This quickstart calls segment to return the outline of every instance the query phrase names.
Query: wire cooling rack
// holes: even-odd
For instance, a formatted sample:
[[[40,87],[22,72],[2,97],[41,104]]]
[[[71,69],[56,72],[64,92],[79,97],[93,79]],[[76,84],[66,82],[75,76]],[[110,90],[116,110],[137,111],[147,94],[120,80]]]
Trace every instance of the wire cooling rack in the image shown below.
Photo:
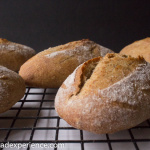
[[[55,111],[54,106],[54,100],[57,90],[58,89],[46,89],[32,88],[28,87],[25,94],[23,98],[18,102],[8,111],[0,115],[0,143],[22,143],[20,144],[27,143],[33,144],[36,143],[63,143],[65,147],[45,148],[35,148],[30,146],[19,148],[22,150],[26,150],[24,149],[30,150],[34,149],[38,150],[38,149],[42,150],[48,149],[61,150],[92,150],[90,149],[97,150],[150,150],[150,119],[137,126],[131,129],[118,132],[114,134],[102,134],[100,135],[91,133],[86,131],[78,130],[74,128],[67,124],[64,120],[60,118]],[[3,149],[11,149],[11,148],[4,148],[0,148]],[[18,148],[12,148],[13,150]]]

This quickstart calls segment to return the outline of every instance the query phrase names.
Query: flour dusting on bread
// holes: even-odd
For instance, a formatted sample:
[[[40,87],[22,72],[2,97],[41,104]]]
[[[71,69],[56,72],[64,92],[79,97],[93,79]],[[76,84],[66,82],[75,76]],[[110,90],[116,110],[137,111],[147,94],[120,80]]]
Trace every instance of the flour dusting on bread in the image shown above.
[[[76,67],[88,60],[92,58],[98,57],[107,52],[113,53],[114,52],[108,49],[104,49],[94,42],[87,39],[82,40],[70,42],[66,44],[57,46],[56,47],[52,47],[39,53],[23,64],[19,72],[19,73],[23,78],[25,80],[26,84],[33,87],[50,88],[59,88],[68,76],[74,71]],[[102,53],[103,50],[106,50],[106,52]]]
[[[44,50],[48,52],[49,51],[50,54],[48,54],[44,55],[48,58],[53,58],[59,56],[57,55],[62,55],[67,56],[67,55],[71,57],[73,56],[77,56],[78,63],[80,64],[88,60],[98,56],[102,56],[102,57],[106,55],[108,53],[112,53],[112,51],[111,50],[107,48],[97,44],[92,41],[86,40],[85,40],[82,45],[78,45],[74,47],[72,48],[74,49],[63,49],[59,51],[51,51],[51,48],[48,49],[48,50]],[[93,50],[96,49],[97,47],[97,54],[94,54]],[[68,46],[70,44],[64,44]]]
[[[149,118],[150,116],[150,64],[145,62],[142,58],[130,58],[133,60],[137,61],[138,65],[133,66],[132,71],[121,79],[111,85],[107,87],[102,89],[97,87],[98,88],[89,88],[89,92],[86,88],[82,89],[85,90],[85,93],[81,90],[79,94],[74,94],[77,87],[76,83],[78,82],[77,76],[79,71],[81,71],[85,63],[80,66],[77,71],[72,74],[66,79],[64,83],[58,91],[55,100],[55,106],[56,110],[60,117],[67,121],[68,123],[76,128],[90,131],[96,133],[111,133],[130,128],[136,125]],[[114,54],[114,57],[122,57],[123,60],[129,61],[127,56],[121,56],[117,54]],[[120,66],[117,66],[117,69],[121,69]],[[110,65],[111,63],[111,54],[110,56]],[[90,77],[88,80],[94,80]],[[96,81],[92,84],[96,84],[97,80]],[[101,77],[99,80],[103,80]],[[129,67],[125,65],[124,67]],[[104,72],[107,70],[103,70]]]
[[[11,42],[7,42],[9,43],[1,44],[0,42],[0,49],[1,53],[3,51],[7,52],[5,51],[15,51],[21,54],[24,54],[25,56],[29,56],[28,55],[30,51],[31,55],[34,55],[35,53],[35,51],[31,48],[27,46],[19,44],[18,44]]]
[[[150,82],[148,82],[150,79],[150,64],[146,64],[147,63],[143,64],[139,64],[138,69],[139,70],[136,70],[131,74],[118,82],[109,87],[105,89],[99,90],[99,94],[104,98],[106,97],[108,98],[107,102],[116,101],[123,103],[127,103],[130,105],[136,105],[140,103],[143,99],[147,99],[147,94],[142,91],[145,90],[150,90]]]
[[[6,68],[7,67],[0,66],[0,113],[4,112],[9,109],[18,101],[22,98],[25,92],[25,84],[23,79],[15,72]]]
[[[62,97],[67,96],[65,95],[69,92],[73,93],[74,93],[74,92],[76,89],[73,85],[75,81],[75,77],[76,73],[80,66],[82,66],[82,64],[78,66],[71,75],[68,76],[66,80],[65,80],[63,84],[65,84],[62,86],[65,86],[65,90],[64,92],[64,88],[60,87],[59,90],[61,92],[60,96],[57,97],[58,101],[57,101],[58,103],[60,99],[61,101],[61,95]],[[67,92],[65,91],[69,91]]]
[[[1,58],[0,61],[0,65],[4,66],[11,70],[15,71],[19,71],[19,70],[21,66],[22,65],[30,58],[35,55],[36,52],[31,48],[27,46],[20,44],[9,41],[5,39],[0,38],[0,54]]]

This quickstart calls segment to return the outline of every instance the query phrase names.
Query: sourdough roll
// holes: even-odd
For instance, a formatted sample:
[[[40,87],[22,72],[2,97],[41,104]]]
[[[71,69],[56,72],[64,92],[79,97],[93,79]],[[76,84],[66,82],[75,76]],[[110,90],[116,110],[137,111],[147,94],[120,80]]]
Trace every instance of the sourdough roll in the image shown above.
[[[0,38],[0,57],[1,55],[0,61],[0,65],[7,67],[7,68],[12,70],[15,71],[19,71],[20,68],[22,64],[30,58],[35,55],[35,51],[31,48],[24,45],[19,44],[11,42],[5,39]]]
[[[131,55],[132,57],[136,57],[140,56],[144,57],[145,60],[150,63],[150,37],[147,37],[147,38],[137,41],[136,41],[129,45],[123,48],[120,52],[122,54]]]
[[[8,110],[18,101],[24,96],[25,90],[25,84],[23,79],[16,73],[15,72],[8,69],[6,67],[0,66],[0,113],[4,112]]]
[[[39,53],[33,57],[21,66],[19,73],[25,81],[25,82],[28,86],[46,88],[56,88],[60,87],[63,82],[67,77],[68,75],[72,73],[75,68],[82,63],[92,58],[100,56],[104,56],[105,54],[109,52],[109,53],[114,52],[109,49],[99,45],[90,40],[84,39],[85,40],[76,41],[68,43],[64,45],[61,45],[56,47],[50,48],[44,51]]]
[[[113,133],[122,130],[130,128],[137,125],[150,117],[150,64],[145,61],[142,57],[134,58],[129,56],[113,53],[115,54],[107,54],[104,58],[100,57],[92,59],[86,62],[81,65],[67,78],[59,89],[57,94],[55,98],[55,108],[59,116],[62,118],[72,126],[76,128],[86,130],[95,133],[99,134],[108,133]]]

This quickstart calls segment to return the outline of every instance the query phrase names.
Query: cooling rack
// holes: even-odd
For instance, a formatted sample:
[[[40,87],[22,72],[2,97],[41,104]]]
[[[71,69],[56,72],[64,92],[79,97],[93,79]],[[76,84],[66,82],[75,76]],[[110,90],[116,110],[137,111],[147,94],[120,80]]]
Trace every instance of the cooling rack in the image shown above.
[[[47,89],[33,88],[27,87],[26,92],[23,98],[18,102],[8,111],[0,115],[0,143],[6,144],[7,143],[28,143],[32,144],[43,143],[63,144],[64,147],[42,148],[35,148],[28,145],[28,146],[24,148],[19,148],[22,150],[26,150],[24,149],[30,150],[34,149],[39,150],[37,149],[43,150],[47,149],[62,150],[92,150],[90,149],[97,150],[150,150],[150,119],[137,126],[128,130],[121,131],[114,134],[103,134],[99,135],[91,133],[86,131],[78,130],[72,127],[59,117],[55,111],[54,104],[54,100],[57,90],[58,89]],[[11,148],[4,148],[0,149],[9,149],[11,150]],[[12,148],[13,149],[18,149],[16,148]]]

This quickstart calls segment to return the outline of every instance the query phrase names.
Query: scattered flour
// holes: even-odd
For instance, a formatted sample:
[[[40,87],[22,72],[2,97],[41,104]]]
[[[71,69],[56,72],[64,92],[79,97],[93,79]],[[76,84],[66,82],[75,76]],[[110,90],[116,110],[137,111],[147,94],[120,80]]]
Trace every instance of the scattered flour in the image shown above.
[[[67,50],[65,49],[60,51],[56,51],[52,52],[50,50],[51,53],[50,54],[46,54],[45,57],[49,58],[53,58],[59,55],[62,55],[73,56],[77,57],[78,63],[80,64],[86,61],[95,57],[101,56],[105,56],[105,54],[109,52],[110,53],[114,52],[112,51],[111,50],[100,45],[96,44],[95,43],[91,41],[91,42],[86,43],[85,45],[81,45],[76,47],[73,49],[67,49]],[[99,49],[99,54],[97,54],[95,55],[92,51],[92,50],[95,46],[96,47]],[[46,50],[49,51],[49,50],[50,49]]]
[[[75,119],[74,122],[76,123],[76,127],[80,129],[80,125],[83,127],[89,126],[92,127],[94,126],[98,128],[100,133],[105,132],[113,132],[118,130],[132,127],[145,120],[149,118],[148,117],[150,112],[150,99],[148,93],[145,92],[145,90],[150,90],[150,66],[149,62],[144,64],[139,64],[135,71],[123,79],[107,88],[101,90],[99,89],[93,90],[94,94],[90,94],[87,96],[80,99],[78,96],[70,101],[65,102],[67,95],[71,93],[74,89],[73,85],[75,78],[76,70],[67,78],[64,83],[67,88],[60,88],[56,96],[55,102],[56,104],[56,109],[63,109],[64,113],[69,110],[75,113],[73,118],[77,118],[79,113],[82,119],[81,123],[78,117],[78,123]],[[112,107],[111,102],[116,102],[126,104],[132,108],[121,108],[117,105]],[[68,121],[71,116],[68,111],[67,118],[64,120]],[[138,110],[131,109],[135,106]],[[82,108],[80,111],[80,107]]]
[[[46,58],[52,58],[60,54],[64,54],[67,53],[68,54],[66,51],[68,50],[62,50],[64,51],[59,51],[53,52],[44,56],[48,57]]]
[[[31,48],[27,46],[24,45],[11,42],[7,43],[3,44],[4,43],[0,44],[0,51],[15,51],[19,53],[25,55],[23,56],[27,56],[29,54],[35,54],[35,51]]]
[[[116,101],[120,102],[127,103],[130,105],[133,105],[141,103],[142,100],[145,96],[145,100],[147,99],[147,95],[144,95],[143,89],[144,90],[150,90],[150,81],[149,83],[150,77],[150,64],[148,63],[146,64],[139,64],[135,71],[128,76],[124,78],[118,82],[107,88],[102,90],[98,90],[99,94],[103,96],[103,97],[107,97],[107,102]]]

